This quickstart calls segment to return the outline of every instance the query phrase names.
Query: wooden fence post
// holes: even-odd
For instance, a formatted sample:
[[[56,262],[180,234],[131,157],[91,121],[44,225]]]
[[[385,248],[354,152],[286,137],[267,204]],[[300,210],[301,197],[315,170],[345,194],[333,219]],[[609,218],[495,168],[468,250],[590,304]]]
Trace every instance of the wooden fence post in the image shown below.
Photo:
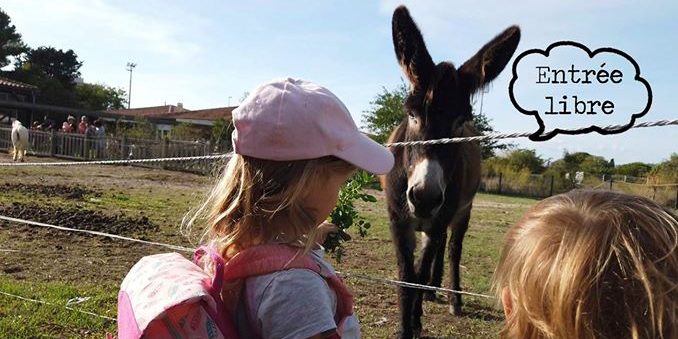
[[[123,136],[121,140],[121,147],[120,145],[121,151],[120,149],[121,155],[121,159],[127,159],[128,157],[128,155],[126,153],[127,137],[125,136]]]
[[[551,175],[550,180],[550,189],[549,196],[553,196],[554,190],[554,175]]]
[[[90,137],[89,137],[86,132],[84,135],[83,142],[83,157],[86,161],[87,160],[90,158]]]
[[[498,194],[501,194],[502,190],[502,186],[503,174],[502,172],[499,173],[498,190]]]
[[[209,174],[210,170],[210,163],[212,163],[208,160],[204,160],[203,162],[202,160],[202,168],[201,172],[206,175]],[[208,140],[205,144],[205,151],[203,155],[209,155],[212,153],[211,144],[210,140]]]
[[[674,208],[678,210],[678,185],[676,185],[676,194]]]
[[[613,190],[613,179],[612,175],[610,175],[609,188],[610,191]]]
[[[167,138],[163,138],[162,140],[161,147],[161,158],[164,158],[168,156],[167,153],[168,151],[169,141]],[[166,169],[167,167],[167,162],[161,162],[161,167],[162,169]]]
[[[161,157],[163,158],[167,157],[168,146],[169,144],[169,140],[165,138],[162,139],[161,148]]]
[[[56,133],[54,129],[52,129],[50,133],[50,154],[49,152],[50,157],[54,157],[56,153]]]

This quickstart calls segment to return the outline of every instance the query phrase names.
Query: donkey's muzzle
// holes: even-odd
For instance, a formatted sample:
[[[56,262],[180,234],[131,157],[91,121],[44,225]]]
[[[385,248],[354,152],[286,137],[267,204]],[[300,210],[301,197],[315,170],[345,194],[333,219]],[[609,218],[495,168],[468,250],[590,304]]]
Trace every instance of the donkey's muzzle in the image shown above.
[[[412,213],[419,218],[429,218],[434,216],[440,208],[444,200],[442,192],[434,191],[429,191],[422,189],[409,188],[407,194],[408,204]]]

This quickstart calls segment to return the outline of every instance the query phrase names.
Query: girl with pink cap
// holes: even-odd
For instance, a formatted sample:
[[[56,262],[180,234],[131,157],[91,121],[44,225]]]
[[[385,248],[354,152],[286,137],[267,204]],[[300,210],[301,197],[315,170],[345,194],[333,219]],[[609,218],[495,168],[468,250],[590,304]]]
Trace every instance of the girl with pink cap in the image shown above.
[[[216,250],[227,264],[245,250],[264,249],[275,255],[285,252],[294,254],[290,261],[302,258],[317,269],[286,268],[267,274],[248,277],[242,280],[241,297],[236,309],[239,337],[284,338],[359,338],[361,333],[352,309],[352,300],[341,280],[337,278],[330,264],[323,259],[320,246],[326,234],[337,228],[324,222],[335,205],[340,187],[359,168],[378,174],[385,174],[393,165],[393,156],[389,151],[360,132],[343,103],[325,87],[301,80],[287,79],[261,85],[233,112],[234,132],[232,136],[235,153],[228,162],[221,178],[205,201],[190,218],[186,219],[184,227],[204,226],[203,244]]]

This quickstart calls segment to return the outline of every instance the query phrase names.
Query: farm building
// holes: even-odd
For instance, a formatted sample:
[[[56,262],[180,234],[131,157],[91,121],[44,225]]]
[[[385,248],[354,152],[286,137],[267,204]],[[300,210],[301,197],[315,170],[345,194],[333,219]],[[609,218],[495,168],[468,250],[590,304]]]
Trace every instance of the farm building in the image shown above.
[[[37,87],[32,85],[0,77],[0,124],[9,124],[11,118],[17,118],[21,120],[30,120],[30,117],[32,110],[28,108],[23,108],[15,107],[12,103],[35,103],[35,94],[37,90]]]
[[[207,131],[211,129],[217,119],[221,119],[230,120],[232,111],[238,106],[212,108],[197,110],[190,110],[185,108],[181,102],[176,105],[167,105],[115,110],[108,111],[107,113],[119,116],[117,119],[112,117],[105,118],[105,120],[115,120],[120,119],[124,122],[134,123],[135,120],[142,119],[146,119],[154,125],[157,132],[157,137],[162,138],[176,126],[180,124],[185,124],[190,125],[194,128]]]
[[[155,138],[165,137],[177,125],[189,125],[196,130],[208,133],[217,119],[230,120],[232,110],[236,107],[222,107],[194,110],[185,109],[182,104],[156,106],[104,111],[92,111],[74,108],[38,104],[34,102],[37,87],[0,77],[0,124],[8,127],[11,123],[11,119],[18,119],[26,126],[32,126],[35,121],[39,122],[44,130],[59,129],[68,116],[73,116],[78,120],[83,116],[87,116],[90,121],[101,118],[111,128],[120,123],[132,125],[137,123],[141,120],[152,124],[155,130]],[[109,132],[114,130],[109,127]]]

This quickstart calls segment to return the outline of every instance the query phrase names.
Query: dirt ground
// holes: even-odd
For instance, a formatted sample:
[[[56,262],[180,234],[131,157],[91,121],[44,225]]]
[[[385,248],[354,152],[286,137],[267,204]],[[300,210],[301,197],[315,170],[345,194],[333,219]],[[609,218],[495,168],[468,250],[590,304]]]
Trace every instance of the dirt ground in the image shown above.
[[[197,244],[200,230],[187,231],[181,228],[182,218],[201,201],[216,179],[192,174],[128,166],[89,166],[83,167],[0,167],[0,215],[32,220],[53,224],[135,237],[141,239],[191,247]],[[21,286],[36,284],[67,284],[75,286],[95,286],[94,290],[104,302],[90,307],[98,313],[115,316],[115,294],[121,280],[134,263],[144,255],[170,251],[165,248],[0,221],[0,275]],[[525,200],[489,196],[476,200],[471,228],[467,234],[462,262],[462,283],[465,290],[487,294],[504,228],[515,220],[533,202]],[[346,255],[341,263],[333,262],[338,271],[393,279],[397,279],[397,267],[393,253],[381,192],[373,191],[378,199],[378,203],[358,203],[358,209],[373,225],[365,239],[354,235],[354,240],[346,244]],[[464,301],[464,317],[454,318],[447,311],[447,305],[442,301],[425,303],[424,335],[434,338],[480,338],[495,337],[503,318],[493,301],[467,297]],[[348,277],[347,281],[354,292],[356,309],[362,325],[365,338],[393,338],[398,326],[397,288]],[[50,329],[58,323],[59,328],[69,328],[72,334],[86,331],[96,337],[115,329],[114,324],[106,324],[101,328],[81,328],[81,323],[49,319],[37,319],[40,333],[47,331],[47,337],[60,337]],[[0,154],[0,162],[11,161],[6,154]],[[31,315],[13,314],[18,318]],[[9,312],[0,308],[0,314]],[[28,161],[38,161],[32,156]]]
[[[208,188],[209,178],[191,174],[125,166],[92,166],[88,167],[0,167],[0,215],[70,227],[136,237],[142,239],[190,246],[189,241],[178,232],[182,216],[190,207],[188,202]],[[154,247],[105,238],[31,226],[15,225],[0,220],[0,243],[8,252],[0,252],[0,257],[5,265],[2,271],[18,279],[25,279],[29,274],[34,278],[51,279],[56,276],[62,281],[83,281],[96,282],[109,279],[120,280],[135,261],[145,254],[163,252],[163,248]],[[0,162],[12,161],[5,154],[1,154]],[[31,157],[28,161],[51,161],[48,159]],[[25,255],[16,257],[13,251],[19,251]],[[104,264],[108,269],[99,269]]]

